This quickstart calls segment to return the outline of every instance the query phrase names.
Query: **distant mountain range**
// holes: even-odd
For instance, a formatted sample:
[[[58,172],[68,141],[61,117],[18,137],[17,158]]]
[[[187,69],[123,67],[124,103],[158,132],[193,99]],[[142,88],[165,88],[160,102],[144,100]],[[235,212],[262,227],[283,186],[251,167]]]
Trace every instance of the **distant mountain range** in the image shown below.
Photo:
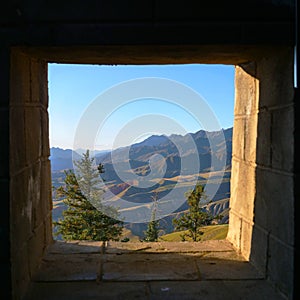
[[[185,193],[191,184],[191,177],[197,176],[199,181],[206,185],[208,176],[214,175],[215,181],[209,184],[218,186],[218,190],[213,198],[205,205],[205,209],[209,211],[214,215],[222,215],[221,223],[227,223],[229,205],[232,147],[232,128],[209,132],[202,130],[184,135],[153,135],[141,142],[129,146],[116,149],[112,151],[106,150],[95,153],[96,164],[103,163],[105,171],[102,176],[110,190],[117,197],[108,200],[118,202],[119,196],[131,203],[135,203],[132,213],[137,215],[139,205],[150,203],[155,193],[159,192],[161,197],[165,196],[176,187],[176,197],[183,198]],[[73,168],[72,161],[72,156],[79,160],[85,150],[75,151],[70,149],[50,148],[50,155],[53,185],[58,186],[63,183],[63,170]],[[138,175],[142,177],[161,168],[161,160],[153,161],[150,170],[149,159],[158,154],[164,158],[166,166],[163,177],[164,179],[159,186],[155,184],[147,189],[129,185],[121,180],[123,175],[128,176],[128,165],[134,171],[133,176]],[[164,217],[163,222],[165,224],[164,233],[173,232],[172,218],[177,214],[188,209],[185,201],[182,206],[171,215]],[[146,227],[144,223],[134,223],[127,226],[135,235],[141,236]],[[199,159],[200,167],[196,174],[190,174],[188,170],[192,168],[196,155]],[[62,207],[56,205],[57,213],[53,212],[56,218],[60,216]],[[192,137],[195,147],[190,147]],[[210,164],[214,160],[214,167]],[[213,152],[210,146],[214,145]],[[225,165],[226,172],[222,171]],[[187,169],[182,170],[183,166]],[[118,174],[115,169],[119,170]]]
[[[100,153],[96,155],[96,162],[104,164],[105,170],[104,178],[108,181],[113,181],[122,183],[115,171],[115,169],[127,171],[121,164],[129,163],[135,174],[142,175],[146,175],[150,172],[149,159],[154,155],[158,154],[163,156],[166,160],[167,168],[164,177],[169,178],[177,176],[183,171],[187,174],[191,175],[188,167],[194,164],[195,155],[199,156],[200,166],[199,172],[217,171],[220,170],[225,166],[231,166],[232,146],[232,128],[220,131],[208,132],[201,130],[195,133],[191,133],[184,135],[172,135],[168,137],[164,135],[153,135],[142,142],[134,144],[130,146],[117,149],[112,152]],[[194,140],[195,147],[191,149],[191,138]],[[181,170],[183,159],[186,170]],[[214,145],[214,151],[212,154],[211,145]],[[154,169],[159,169],[159,166],[156,167],[154,162]],[[213,158],[214,166],[210,166]],[[179,145],[181,151],[175,146]],[[157,164],[161,163],[158,159]]]
[[[106,173],[108,180],[116,179],[116,175],[107,175],[109,172],[113,172],[112,161],[112,154],[114,158],[114,163],[121,163],[128,159],[127,154],[129,148],[129,158],[131,167],[135,170],[137,174],[144,172],[142,166],[148,169],[148,159],[155,154],[160,154],[166,158],[168,166],[165,177],[169,177],[178,175],[180,170],[180,160],[184,157],[185,159],[194,154],[194,150],[198,152],[201,165],[200,171],[207,171],[211,170],[211,150],[210,143],[216,145],[213,153],[216,162],[221,162],[215,165],[216,170],[222,166],[224,156],[226,156],[226,166],[231,165],[232,145],[232,127],[224,130],[209,132],[201,130],[195,133],[191,133],[184,135],[171,135],[170,137],[163,135],[153,135],[141,142],[113,150],[97,150],[94,152],[97,163],[101,163],[105,165]],[[55,146],[50,149],[51,171],[57,171],[73,168],[72,158],[80,159],[82,153],[85,153],[85,149],[72,150],[70,149],[62,149]],[[197,148],[192,150],[188,147],[182,147],[184,151],[180,154],[175,145],[183,145],[190,142],[190,136],[192,137]],[[222,139],[224,134],[225,140]]]
[[[50,147],[50,152],[51,170],[54,171],[59,171],[69,169],[73,169],[73,164],[72,159],[80,159],[82,154],[86,152],[86,150],[84,149],[78,149],[74,151],[70,149],[62,149],[58,147],[52,147],[51,149]],[[110,152],[110,150],[97,150],[96,152],[95,150],[95,155],[105,154],[106,153]]]

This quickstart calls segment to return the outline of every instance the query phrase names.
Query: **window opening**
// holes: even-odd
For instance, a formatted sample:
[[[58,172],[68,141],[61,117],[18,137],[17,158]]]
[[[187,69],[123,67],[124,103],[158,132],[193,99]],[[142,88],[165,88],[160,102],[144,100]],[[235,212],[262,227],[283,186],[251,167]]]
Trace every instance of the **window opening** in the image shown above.
[[[83,157],[89,149],[89,157],[94,164],[94,175],[100,163],[103,167],[103,172],[99,174],[101,190],[105,191],[101,196],[101,205],[92,204],[98,210],[109,211],[111,204],[117,211],[118,215],[117,219],[123,222],[122,234],[112,236],[123,242],[200,240],[225,238],[228,231],[231,166],[234,93],[234,67],[229,65],[202,65],[198,64],[178,65],[126,65],[108,66],[57,64],[49,64],[49,104],[51,169],[53,189],[53,209],[52,214],[54,223],[64,219],[63,213],[68,207],[64,200],[66,194],[59,194],[57,189],[65,187],[66,175],[65,171],[74,170],[77,179],[83,180],[74,161],[84,163]],[[199,217],[188,203],[188,192],[195,190],[198,183],[205,189],[200,202],[201,210],[207,214],[200,226],[194,224]],[[56,235],[59,226],[53,226],[54,239],[63,240],[62,234]],[[90,233],[86,237],[99,239],[99,235]],[[188,220],[195,225],[183,228]],[[72,237],[85,239],[83,233]],[[97,191],[99,185],[92,185],[93,192]],[[86,232],[88,227],[79,227]],[[85,187],[79,183],[82,192]],[[104,239],[110,239],[109,233]],[[83,222],[82,218],[76,221]]]

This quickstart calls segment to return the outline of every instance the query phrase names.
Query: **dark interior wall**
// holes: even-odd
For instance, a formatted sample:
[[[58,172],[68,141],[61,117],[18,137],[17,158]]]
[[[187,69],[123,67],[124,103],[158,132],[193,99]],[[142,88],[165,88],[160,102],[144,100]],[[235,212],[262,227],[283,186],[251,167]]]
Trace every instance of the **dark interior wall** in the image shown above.
[[[10,184],[10,257],[12,280],[13,299],[19,299],[26,292],[28,283],[36,271],[47,247],[52,242],[51,210],[52,206],[50,162],[48,119],[48,111],[47,62],[31,57],[19,51],[12,50],[10,60],[10,91],[9,120],[10,132],[9,137],[10,155],[9,159],[10,165],[9,179]]]
[[[0,221],[1,261],[0,275],[6,283],[1,290],[1,299],[11,299],[11,232],[10,223],[11,175],[9,171],[9,162],[11,155],[9,148],[10,141],[9,134],[11,130],[9,110],[10,86],[10,62],[11,47],[15,46],[32,47],[65,47],[67,55],[69,46],[77,46],[80,54],[80,47],[105,45],[124,46],[146,45],[149,50],[143,50],[145,59],[151,53],[158,51],[154,45],[171,46],[203,45],[203,54],[210,50],[212,44],[216,58],[220,54],[223,61],[235,51],[241,61],[247,61],[247,51],[258,46],[277,46],[294,46],[294,1],[288,0],[239,1],[235,0],[227,1],[220,0],[199,5],[199,1],[158,1],[150,0],[142,1],[134,0],[128,3],[120,0],[107,1],[87,0],[83,2],[78,0],[69,2],[63,1],[12,0],[7,2],[3,1],[0,6],[0,77],[1,81],[0,94],[0,137],[1,141],[0,158],[0,183],[2,199]],[[234,59],[229,59],[227,63],[233,63]],[[129,55],[133,56],[137,53],[132,51]],[[165,51],[165,58],[170,55]],[[176,50],[172,55],[176,58]],[[162,55],[157,52],[156,57]]]
[[[211,2],[204,2],[192,0],[183,1],[134,0],[127,2],[117,0],[107,1],[87,0],[83,2],[79,0],[73,1],[59,1],[13,0],[6,3],[2,2],[0,12],[1,35],[9,44],[44,45],[88,45],[111,44],[243,44],[279,44],[292,43],[294,38],[293,30],[294,4],[293,0],[278,1],[274,0],[239,1],[235,0],[227,1],[219,0]]]
[[[13,0],[2,4],[3,9],[0,17],[4,22],[11,23],[22,21],[33,21],[48,22],[59,21],[63,22],[76,21],[92,22],[93,23],[101,21],[141,21],[145,22],[154,20],[161,21],[168,21],[172,20],[179,21],[186,20],[226,22],[245,21],[260,21],[289,20],[291,16],[294,5],[294,1],[290,0],[246,0],[242,1],[236,0],[226,1],[218,0],[211,2],[199,3],[199,1],[188,0],[184,2],[171,0],[160,1],[156,0],[146,0],[142,1],[136,0],[125,2],[117,0],[106,1],[88,0],[83,4],[81,0],[65,1],[54,0],[52,1],[42,0],[38,1],[34,0]]]
[[[0,273],[3,279],[3,285],[4,289],[1,288],[0,297],[6,299],[3,297],[11,298],[11,274],[10,251],[10,196],[9,163],[9,76],[10,58],[8,49],[2,47],[0,51],[0,58],[1,62],[0,75],[1,84],[0,93],[0,141],[1,145],[0,150],[0,181],[1,199],[0,222]]]

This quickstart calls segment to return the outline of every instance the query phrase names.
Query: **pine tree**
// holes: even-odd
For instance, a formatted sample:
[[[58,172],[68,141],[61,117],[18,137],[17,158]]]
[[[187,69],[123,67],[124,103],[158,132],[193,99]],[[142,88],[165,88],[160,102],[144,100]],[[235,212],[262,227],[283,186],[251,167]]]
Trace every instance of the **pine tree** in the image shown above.
[[[152,211],[151,218],[150,222],[148,223],[147,230],[144,232],[145,236],[144,241],[149,242],[155,242],[158,240],[159,228],[159,220],[156,220],[157,204],[158,197],[158,193],[156,192],[152,198],[153,200],[153,207]]]
[[[187,212],[177,219],[173,219],[173,223],[176,231],[186,230],[189,231],[181,235],[182,240],[185,241],[187,237],[191,238],[193,242],[194,241],[199,241],[203,233],[200,229],[202,226],[210,224],[213,218],[211,215],[206,212],[201,210],[200,204],[201,200],[207,198],[204,191],[204,186],[197,184],[193,191],[186,193],[187,201],[189,208]]]
[[[89,150],[87,150],[82,159],[75,162],[76,172],[76,176],[73,170],[65,171],[65,175],[64,186],[60,186],[57,190],[57,195],[64,198],[63,201],[68,208],[63,212],[63,218],[53,223],[56,228],[56,235],[61,235],[64,240],[95,240],[99,241],[118,240],[123,230],[123,222],[117,219],[118,215],[118,211],[113,207],[102,206],[101,199],[103,192],[101,181],[99,177],[104,171],[103,165],[99,164],[96,170],[93,166],[93,159],[89,155]]]

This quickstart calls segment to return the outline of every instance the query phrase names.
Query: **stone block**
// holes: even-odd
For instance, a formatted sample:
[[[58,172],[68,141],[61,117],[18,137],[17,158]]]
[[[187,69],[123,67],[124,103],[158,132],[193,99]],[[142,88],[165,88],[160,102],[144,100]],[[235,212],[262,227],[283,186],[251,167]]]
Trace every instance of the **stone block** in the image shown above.
[[[44,257],[41,264],[39,271],[35,275],[33,279],[35,281],[44,281],[48,282],[59,281],[84,281],[91,280],[95,281],[99,277],[101,258],[101,254],[94,254],[87,253],[83,254],[49,254]]]
[[[31,287],[24,300],[64,300],[68,299],[77,300],[90,300],[94,299],[103,300],[115,300],[119,299],[126,300],[133,300],[131,299],[141,300],[148,299],[147,293],[148,289],[148,284],[143,282],[102,282],[98,283],[95,281],[76,281],[74,282],[36,282],[31,285]]]
[[[199,280],[199,275],[193,256],[186,256],[172,253],[170,254],[161,254],[157,253],[152,255],[142,254],[126,254],[118,255],[112,254],[106,255],[103,265],[102,280],[107,281],[137,281],[160,280]],[[175,260],[177,264],[173,264]]]
[[[24,103],[29,101],[31,92],[30,91],[30,58],[20,52],[12,51],[11,56],[11,85],[10,104],[11,106],[24,104]]]
[[[272,134],[271,138],[272,162],[272,168],[278,169],[289,172],[293,172],[294,158],[294,148],[295,144],[294,137],[294,111],[292,107],[287,107],[272,111]]]
[[[51,175],[50,166],[50,162],[48,159],[44,161],[41,161],[41,170],[40,191],[40,200],[43,207],[43,215],[46,216],[51,212],[52,208],[52,186]]]
[[[265,111],[261,110],[263,111],[259,111],[258,116],[257,133],[256,156],[256,160],[257,164],[262,166],[269,167],[270,167],[271,163],[271,114],[269,111]]]
[[[256,161],[256,157],[257,139],[258,135],[257,126],[257,115],[252,115],[248,117],[246,117],[244,122],[245,126],[244,131],[244,157],[247,162],[255,163]]]
[[[201,258],[197,260],[197,262],[201,276],[201,280],[234,280],[263,279],[263,277],[249,262],[245,261],[241,261],[217,259],[205,259]]]
[[[41,60],[40,60],[32,58],[30,60],[30,75],[31,93],[30,97],[28,100],[29,103],[34,103],[38,105],[39,104],[45,107],[46,109],[48,106],[48,101],[47,82],[48,84],[47,77],[47,63]]]
[[[239,192],[238,186],[239,182],[239,179],[240,161],[235,158],[233,158],[232,161],[231,173],[230,184],[230,189],[231,187],[230,194],[230,198],[229,205],[231,209],[235,210],[238,206],[239,196],[238,192]]]
[[[259,80],[259,108],[270,108],[288,104],[293,102],[294,97],[293,78],[293,51],[292,46],[289,50],[289,48],[278,50],[272,54],[265,57],[258,63],[257,72]]]
[[[245,158],[245,151],[244,153],[245,147],[245,122],[244,118],[239,117],[235,117],[234,122],[233,130],[232,145],[232,156],[238,158],[236,159],[244,160]]]
[[[27,242],[31,235],[31,230],[32,202],[30,199],[28,192],[28,171],[26,168],[23,172],[16,175],[11,178],[11,183],[10,187],[11,191],[10,216],[11,222],[11,236],[13,237],[11,243],[11,249],[12,255],[16,255],[23,244]]]
[[[10,110],[10,165],[10,169],[11,175],[19,171],[25,167],[27,163],[26,158],[26,151],[25,126],[25,115],[23,107],[12,107]]]
[[[27,241],[28,253],[30,253],[29,260],[29,268],[31,276],[34,276],[38,269],[46,250],[45,231],[45,224],[43,223],[39,225],[41,226],[36,227],[30,239]]]
[[[256,177],[257,185],[256,189],[255,212],[254,212],[256,224],[272,234],[285,243],[292,245],[294,244],[294,222],[292,217],[294,213],[293,181],[293,177],[285,174],[274,171],[257,168]]]
[[[28,187],[28,199],[32,202],[31,217],[31,221],[32,231],[33,231],[43,223],[46,214],[45,207],[44,199],[41,198],[42,193],[41,192],[42,169],[42,164],[40,160],[38,162],[32,165],[31,164],[31,168],[28,168],[28,174],[29,176],[27,189]]]
[[[126,243],[122,242],[118,242],[108,241],[105,250],[105,254],[121,254],[152,253],[197,253],[220,252],[233,251],[232,245],[228,241],[224,239],[225,240],[210,240],[198,242],[145,242],[141,243],[135,242],[128,242]]]
[[[284,294],[288,295],[289,299],[292,299],[293,284],[294,276],[295,276],[294,271],[294,261],[295,253],[293,248],[286,244],[281,242],[275,237],[271,234],[269,238],[268,258],[267,275],[270,279]]]
[[[268,233],[260,227],[255,224],[254,224],[252,232],[251,243],[251,251],[250,256],[249,258],[252,264],[254,264],[259,271],[266,276],[265,272],[266,270],[267,261]]]
[[[52,245],[54,241],[53,236],[53,231],[52,218],[52,214],[50,211],[46,217],[45,215],[45,242],[47,246],[48,247]]]
[[[25,110],[25,123],[26,153],[28,165],[34,163],[39,159],[41,155],[42,143],[42,129],[41,125],[42,125],[40,108],[38,107],[26,107]]]
[[[41,116],[42,120],[41,119],[42,137],[42,154],[43,158],[49,158],[50,154],[49,135],[49,117],[47,111],[42,110],[41,112]]]
[[[222,280],[220,280],[216,288],[216,281],[191,281],[187,282],[177,281],[164,281],[150,282],[150,300],[165,300],[163,299],[172,300],[196,300],[200,299],[211,300],[225,300],[224,295],[228,295],[229,299],[231,297],[232,293],[226,286]]]
[[[264,280],[258,279],[248,280],[214,280],[187,282],[174,281],[170,282],[150,282],[150,299],[161,300],[167,299],[178,300],[194,300],[203,299],[208,300],[241,299],[245,300],[262,299],[283,300],[285,296],[279,295],[269,283]]]
[[[102,252],[103,246],[103,242],[97,241],[59,241],[57,240],[49,247],[48,252],[50,254],[79,254],[90,253],[99,254]]]
[[[258,83],[256,77],[248,71],[249,65],[245,65],[245,67],[240,66],[236,66],[235,81],[235,102],[234,115],[237,116],[255,115],[258,107]]]
[[[29,260],[29,254],[27,251],[27,247],[25,246],[19,248],[17,253],[14,254],[11,261],[12,282],[13,298],[16,299],[22,299],[23,295],[27,292],[27,290],[30,280],[30,274],[28,262]]]
[[[229,299],[239,299],[248,300],[259,299],[264,300],[262,299],[283,300],[287,298],[278,292],[270,282],[260,279],[258,280],[242,280],[234,281],[236,280],[228,281],[223,282],[228,290],[228,294],[223,294]]]
[[[252,220],[253,216],[254,202],[256,182],[255,181],[255,169],[254,165],[249,165],[248,163],[241,161],[237,161],[233,158],[232,164],[231,185],[231,189],[230,208],[235,211],[235,213],[248,219],[248,220]]]
[[[216,260],[233,261],[245,261],[245,258],[232,246],[231,245],[232,250],[230,251],[215,251],[203,253],[199,252],[200,253],[195,253],[195,256],[197,256],[201,258],[201,259],[210,260]]]
[[[241,244],[240,236],[241,238],[241,223],[242,221],[240,216],[234,211],[236,210],[230,210],[229,217],[229,228],[227,236],[227,240],[232,243],[235,248],[239,250],[240,250]]]
[[[253,224],[252,220],[248,220],[245,218],[242,219],[241,234],[241,247],[240,249],[243,256],[248,260],[251,252],[252,242],[252,236]]]

